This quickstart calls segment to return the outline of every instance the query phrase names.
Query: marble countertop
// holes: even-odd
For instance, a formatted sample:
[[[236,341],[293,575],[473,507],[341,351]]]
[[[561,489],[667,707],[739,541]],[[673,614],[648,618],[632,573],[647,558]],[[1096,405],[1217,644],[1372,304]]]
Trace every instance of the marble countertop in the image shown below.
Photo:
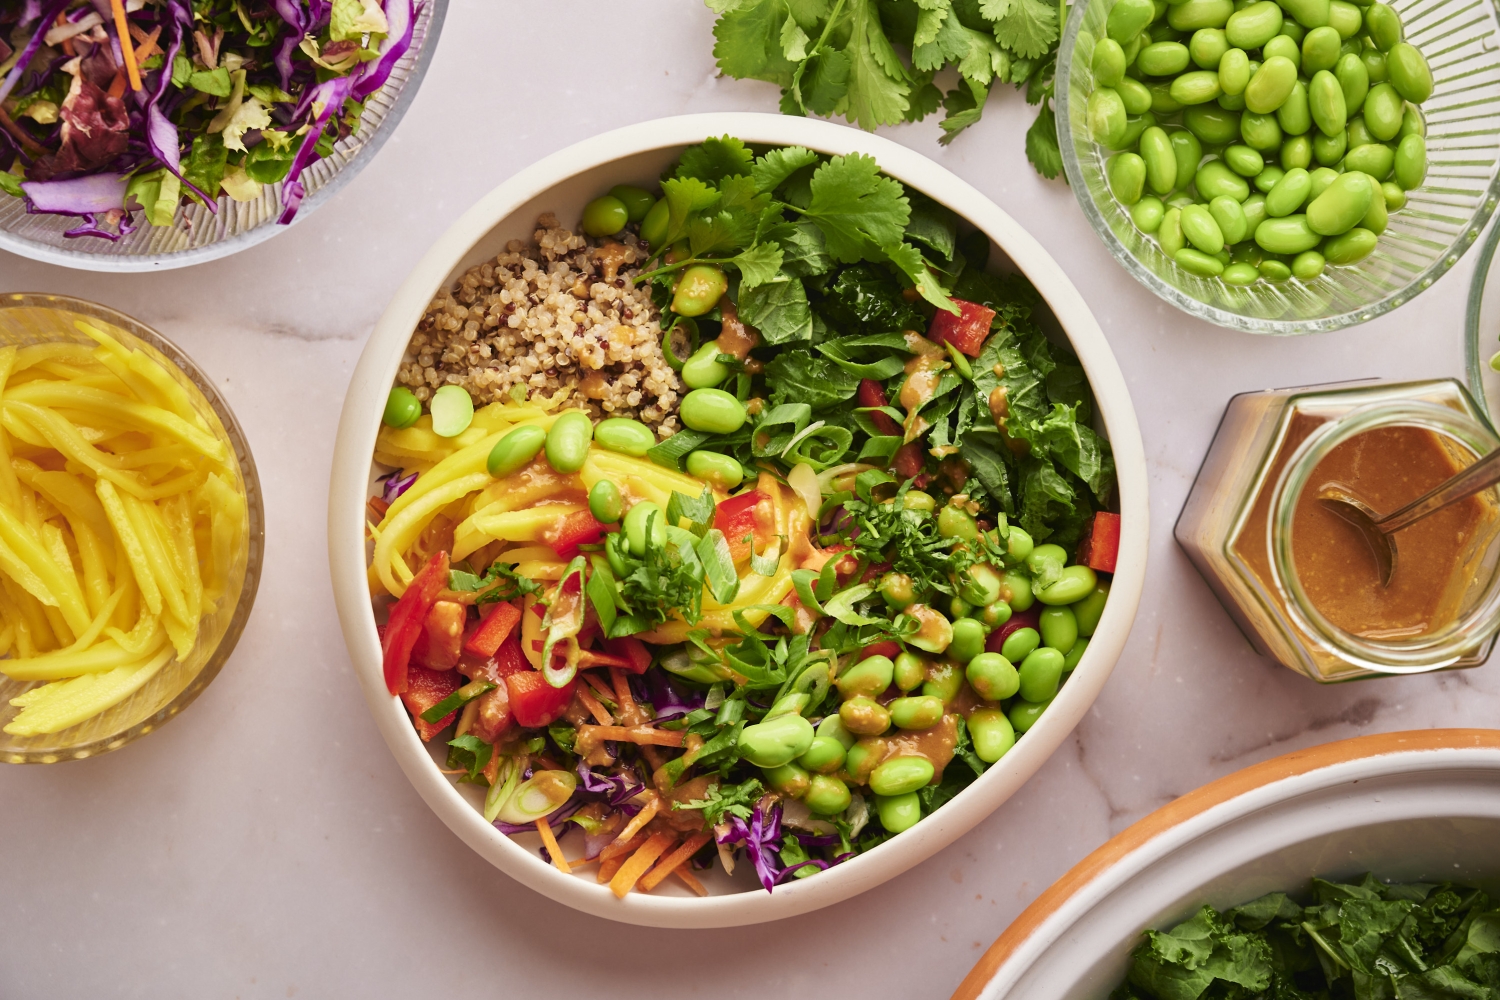
[[[188,713],[148,738],[101,758],[49,767],[0,767],[0,843],[8,860],[0,909],[0,997],[525,996],[603,986],[659,997],[809,997],[855,987],[863,997],[947,996],[994,937],[1044,888],[1110,835],[1199,784],[1276,754],[1363,733],[1444,726],[1494,726],[1500,707],[1500,667],[1322,688],[1254,654],[1171,538],[1171,528],[1229,396],[1246,390],[1365,377],[1462,377],[1464,308],[1477,254],[1471,253],[1413,304],[1356,329],[1289,341],[1234,333],[1193,320],[1157,299],[1115,265],[1063,183],[1042,181],[1024,160],[1022,138],[1033,111],[1010,89],[993,97],[980,124],[944,149],[935,121],[887,132],[976,185],[1036,236],[1067,272],[1108,336],[1134,396],[1151,471],[1152,536],[1146,593],[1127,649],[1091,713],[1043,769],[1007,804],[945,851],[876,890],[816,913],[766,926],[699,932],[641,930],[579,914],[526,889],[480,860],[437,820],[402,776],[369,719],[336,622],[324,551],[327,480],[338,413],[356,359],[389,294],[432,242],[468,205],[518,169],[570,143],[623,124],[677,113],[775,109],[774,87],[715,77],[709,9],[691,0],[523,3],[454,3],[423,90],[381,154],[335,199],[279,237],[226,260],[159,274],[101,277],[0,254],[0,290],[78,294],[128,312],[175,340],[218,380],[254,446],[265,490],[267,554],[258,602],[234,658]]]

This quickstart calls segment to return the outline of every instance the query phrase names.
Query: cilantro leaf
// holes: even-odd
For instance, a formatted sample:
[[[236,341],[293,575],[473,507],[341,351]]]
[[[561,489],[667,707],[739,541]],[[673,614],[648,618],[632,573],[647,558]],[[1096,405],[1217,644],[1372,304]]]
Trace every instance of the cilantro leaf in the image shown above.
[[[849,90],[846,117],[866,130],[903,121],[908,106],[907,95],[910,90],[908,73],[882,27],[876,0],[849,0],[850,18],[850,37],[845,53],[849,60]]]
[[[669,209],[668,232],[662,243],[663,248],[670,245],[686,233],[691,215],[709,208],[718,200],[719,194],[715,189],[700,179],[691,177],[666,179],[660,184]]]
[[[1049,101],[1040,110],[1036,119],[1026,133],[1026,156],[1041,175],[1049,179],[1056,178],[1062,169],[1062,158],[1057,136],[1057,126],[1054,112]]]
[[[752,176],[759,191],[769,193],[773,191],[798,170],[818,162],[820,156],[811,150],[800,146],[790,146],[771,150],[757,160],[752,168]]]
[[[726,815],[746,820],[751,817],[754,805],[765,789],[758,779],[752,778],[738,785],[728,785],[717,782],[709,785],[704,799],[673,803],[673,810],[698,810],[702,812],[705,825],[711,827],[721,823]]]
[[[852,263],[879,257],[873,251],[900,243],[910,216],[909,204],[901,184],[892,178],[881,176],[874,157],[855,153],[830,159],[815,171],[810,182],[812,200],[803,214],[814,219],[823,232],[829,253],[839,262]]]
[[[782,28],[787,17],[785,4],[780,0],[742,0],[737,4],[724,10],[714,28],[716,43],[712,52],[721,71],[731,77],[764,80],[784,87],[790,85],[796,66],[784,56],[781,41]]]
[[[1046,55],[1059,36],[1057,9],[1054,5],[1038,0],[1007,0],[1008,11],[995,22],[995,36],[998,42],[1019,56],[1036,58]]]
[[[741,291],[773,281],[783,265],[783,251],[778,244],[771,242],[760,243],[736,256],[732,261],[739,269],[741,276]]]
[[[675,172],[677,178],[695,178],[716,186],[724,178],[734,176],[750,176],[754,158],[753,154],[740,139],[727,135],[719,138],[710,138],[698,145],[684,149]]]
[[[939,308],[956,314],[959,308],[948,295],[918,249],[910,244],[904,242],[882,249],[882,253],[905,274],[924,299]]]

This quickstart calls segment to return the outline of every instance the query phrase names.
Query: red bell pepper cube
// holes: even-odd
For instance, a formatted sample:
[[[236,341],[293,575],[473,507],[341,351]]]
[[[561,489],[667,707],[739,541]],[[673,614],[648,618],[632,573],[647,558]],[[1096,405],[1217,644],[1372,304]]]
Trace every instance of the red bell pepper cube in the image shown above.
[[[863,649],[860,654],[861,660],[878,655],[893,659],[902,652],[900,645],[893,641],[887,640],[870,644]]]
[[[495,655],[494,674],[498,677],[503,678],[513,674],[534,670],[524,654],[518,633],[513,632],[498,648]]]
[[[1015,612],[1005,624],[992,631],[986,641],[986,652],[1001,652],[1005,639],[1021,628],[1039,629],[1039,617],[1044,606],[1035,603],[1031,608],[1021,612]]]
[[[446,551],[436,552],[417,574],[392,609],[382,638],[384,675],[388,690],[393,695],[406,691],[408,686],[407,672],[413,647],[425,629],[425,621],[438,595],[448,583],[449,557]]]
[[[941,308],[935,313],[928,330],[928,339],[938,343],[950,343],[961,352],[971,357],[978,357],[989,334],[995,311],[983,305],[959,299],[952,299],[961,311],[956,315]]]
[[[457,711],[450,713],[437,723],[426,723],[420,715],[453,694],[465,682],[457,670],[431,670],[418,665],[411,665],[407,672],[408,682],[406,690],[401,693],[402,701],[412,716],[414,725],[423,742],[430,742],[436,735],[453,722]]]
[[[525,728],[537,728],[545,726],[559,718],[572,700],[578,681],[576,677],[561,688],[553,688],[540,672],[527,671],[512,674],[506,677],[511,710],[517,723]]]
[[[1077,562],[1100,572],[1115,573],[1120,542],[1121,520],[1119,514],[1100,510],[1093,517],[1089,530],[1084,536],[1078,549]]]
[[[521,611],[514,603],[501,601],[492,605],[485,615],[471,630],[464,643],[464,651],[472,655],[487,659],[494,656],[501,645],[510,635],[520,621]]]
[[[628,666],[621,667],[632,673],[641,674],[647,670],[653,661],[653,655],[643,641],[633,636],[605,640],[605,649],[610,655],[619,657],[628,662]]]
[[[756,489],[733,497],[717,505],[713,526],[723,532],[730,549],[733,560],[739,562],[749,557],[751,544],[746,537],[755,538],[756,532],[755,508],[766,496]]]
[[[882,384],[872,379],[862,379],[856,393],[856,401],[859,407],[884,407],[890,404]],[[880,432],[885,435],[898,436],[902,434],[902,427],[888,414],[876,411],[869,414],[872,421]]]
[[[606,527],[585,509],[576,511],[566,516],[556,527],[543,532],[542,540],[553,548],[561,559],[568,560],[577,554],[580,545],[596,543],[602,536]]]
[[[896,452],[892,459],[891,468],[901,479],[909,479],[918,475],[922,470],[925,460],[925,456],[919,442],[914,441],[902,445]]]

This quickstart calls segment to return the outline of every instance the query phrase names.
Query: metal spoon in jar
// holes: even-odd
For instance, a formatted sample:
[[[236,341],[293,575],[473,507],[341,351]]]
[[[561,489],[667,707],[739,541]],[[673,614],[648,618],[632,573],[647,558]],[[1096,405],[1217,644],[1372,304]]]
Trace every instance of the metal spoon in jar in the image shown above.
[[[1325,483],[1317,497],[1327,508],[1351,524],[1362,533],[1376,559],[1383,586],[1388,586],[1394,574],[1397,558],[1394,534],[1437,511],[1500,482],[1500,449],[1496,449],[1424,495],[1391,513],[1381,516],[1352,494],[1350,487],[1338,482]]]

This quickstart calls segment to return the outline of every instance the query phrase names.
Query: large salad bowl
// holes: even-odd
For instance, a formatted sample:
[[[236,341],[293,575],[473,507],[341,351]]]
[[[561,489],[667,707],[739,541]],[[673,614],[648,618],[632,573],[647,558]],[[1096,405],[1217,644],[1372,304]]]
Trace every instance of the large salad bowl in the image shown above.
[[[706,927],[750,924],[806,912],[852,896],[910,868],[956,840],[1011,796],[1039,768],[1089,709],[1123,648],[1142,591],[1148,530],[1145,461],[1137,423],[1123,378],[1097,323],[1061,269],[1031,236],[979,192],[931,161],[885,139],[824,122],[763,114],[718,114],[677,117],[637,124],[584,141],[523,170],[480,201],[439,240],[397,292],[375,329],[352,378],[336,444],[329,503],[330,560],[336,600],[350,655],[374,720],[400,766],[423,799],[465,843],[515,879],[566,905],[615,920],[662,927]],[[592,875],[566,875],[483,819],[473,786],[455,786],[442,771],[436,744],[424,745],[383,680],[381,647],[367,581],[366,501],[373,480],[372,456],[387,397],[413,330],[434,294],[478,262],[494,257],[510,240],[527,238],[543,211],[573,220],[599,191],[625,178],[648,183],[687,146],[727,132],[749,143],[799,145],[834,156],[858,152],[874,156],[886,174],[946,205],[990,237],[990,270],[1019,270],[1034,284],[1055,322],[1050,327],[1080,358],[1098,403],[1097,429],[1110,438],[1117,466],[1122,535],[1117,574],[1104,616],[1078,667],[1044,715],[1008,754],[941,809],[892,840],[817,875],[761,890],[749,871],[703,873],[708,896],[632,893],[619,900]]]

